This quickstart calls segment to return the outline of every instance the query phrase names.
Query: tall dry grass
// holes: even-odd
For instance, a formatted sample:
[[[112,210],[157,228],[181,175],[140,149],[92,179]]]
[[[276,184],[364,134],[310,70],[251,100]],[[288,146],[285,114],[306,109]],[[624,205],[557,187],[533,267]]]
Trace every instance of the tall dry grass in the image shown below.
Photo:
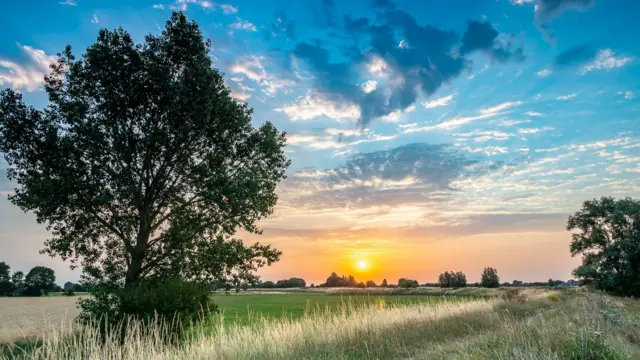
[[[536,293],[532,298],[517,297],[511,300],[497,298],[398,305],[390,306],[381,300],[372,306],[351,308],[347,302],[339,312],[319,311],[310,313],[298,320],[287,319],[255,321],[252,326],[224,326],[219,320],[213,332],[207,327],[195,329],[188,340],[177,346],[167,344],[163,339],[161,326],[153,324],[151,336],[143,335],[150,330],[134,322],[129,325],[129,330],[125,339],[110,337],[104,344],[91,328],[72,338],[54,336],[46,339],[42,347],[26,355],[25,359],[303,359],[576,359],[584,360],[609,359],[640,359],[638,321],[626,314],[620,305],[607,296],[584,294],[543,297]]]

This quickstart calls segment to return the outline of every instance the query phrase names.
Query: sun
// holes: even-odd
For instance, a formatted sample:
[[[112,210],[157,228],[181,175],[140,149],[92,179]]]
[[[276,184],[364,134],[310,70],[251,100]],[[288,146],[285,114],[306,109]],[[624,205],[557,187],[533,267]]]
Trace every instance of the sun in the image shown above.
[[[359,261],[358,266],[361,269],[366,269],[367,267],[367,263],[364,261]]]

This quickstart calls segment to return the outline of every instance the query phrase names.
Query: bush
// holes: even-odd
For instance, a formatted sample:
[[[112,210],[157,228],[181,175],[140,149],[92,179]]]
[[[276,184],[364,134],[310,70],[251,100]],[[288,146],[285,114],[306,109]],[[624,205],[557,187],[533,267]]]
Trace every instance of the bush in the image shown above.
[[[400,278],[398,282],[398,287],[401,288],[417,288],[419,285],[417,281],[403,278]]]
[[[75,292],[74,292],[73,288],[69,288],[65,290],[64,291],[64,295],[67,296],[75,296]]]
[[[83,298],[79,300],[81,311],[79,319],[82,323],[96,325],[103,335],[116,331],[123,337],[127,321],[136,320],[147,324],[158,321],[169,337],[180,335],[187,325],[196,324],[204,320],[210,312],[217,311],[217,306],[212,302],[210,285],[196,282],[190,282],[179,279],[160,280],[156,279],[145,279],[135,288],[125,289],[103,284],[97,285],[93,288],[92,297]]]

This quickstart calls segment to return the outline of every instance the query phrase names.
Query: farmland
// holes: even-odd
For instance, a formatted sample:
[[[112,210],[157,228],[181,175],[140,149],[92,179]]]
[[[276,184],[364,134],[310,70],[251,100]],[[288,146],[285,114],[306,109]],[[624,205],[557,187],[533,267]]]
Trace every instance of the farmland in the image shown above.
[[[640,356],[637,302],[579,290],[552,291],[547,289],[506,290],[466,289],[463,296],[437,294],[439,290],[423,288],[404,294],[362,294],[343,289],[338,294],[322,291],[250,291],[246,293],[214,296],[222,311],[220,318],[208,323],[206,328],[193,329],[189,339],[177,346],[163,343],[152,337],[130,336],[123,347],[111,342],[101,346],[91,331],[85,331],[80,342],[77,337],[65,339],[58,329],[49,328],[49,341],[36,351],[25,354],[25,358],[41,358],[48,359],[89,357],[102,359],[121,358],[121,351],[126,358],[201,359],[350,359],[354,358],[473,359],[634,359]],[[3,299],[1,319],[8,319],[8,312],[23,311],[19,317],[14,314],[13,319],[47,313],[50,319],[57,319],[76,299],[63,297],[36,298],[32,307],[5,306],[11,302],[25,299]]]

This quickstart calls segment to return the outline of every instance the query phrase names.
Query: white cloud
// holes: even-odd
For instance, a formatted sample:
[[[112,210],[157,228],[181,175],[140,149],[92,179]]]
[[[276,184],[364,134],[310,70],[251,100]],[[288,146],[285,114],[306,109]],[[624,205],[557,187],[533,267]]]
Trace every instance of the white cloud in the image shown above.
[[[413,112],[416,108],[416,106],[414,105],[412,105],[408,107],[403,111],[406,112]]]
[[[635,94],[631,91],[627,91],[623,92],[618,92],[618,95],[623,95],[623,98],[627,100],[633,99],[635,96]]]
[[[91,23],[97,24],[99,23],[99,19],[98,19],[97,15],[93,14],[91,21]]]
[[[365,66],[367,71],[371,74],[378,77],[387,77],[389,74],[389,66],[381,57],[377,56],[373,56],[369,62]]]
[[[532,121],[530,120],[501,120],[497,122],[497,125],[501,127],[506,127],[513,126],[519,124],[525,123],[529,123]]]
[[[618,68],[624,66],[634,60],[630,57],[626,56],[620,56],[616,57],[611,49],[605,49],[600,51],[599,51],[595,59],[590,63],[586,65],[581,69],[580,74],[584,75],[589,72],[596,70],[604,70],[609,71],[615,68]]]
[[[522,5],[526,3],[530,3],[536,1],[534,0],[511,0],[511,3],[514,5]]]
[[[435,99],[430,101],[424,102],[421,104],[426,108],[433,108],[441,106],[447,106],[454,96],[453,94],[446,96]]]
[[[221,4],[220,7],[222,10],[224,14],[234,14],[238,12],[238,9],[232,5],[230,4]]]
[[[18,44],[21,49],[28,57],[29,61],[19,64],[13,61],[0,58],[0,85],[8,85],[18,89],[23,88],[30,92],[37,90],[44,81],[44,76],[49,74],[50,70],[49,66],[57,61],[57,57],[46,55],[44,51],[28,46],[22,46]]]
[[[326,149],[340,149],[370,142],[386,141],[395,139],[398,136],[385,136],[368,132],[366,133],[367,137],[354,140],[340,140],[340,138],[336,139],[335,136],[337,136],[341,133],[347,137],[346,133],[353,134],[353,136],[361,136],[362,133],[357,134],[352,130],[325,129],[325,134],[328,133],[326,130],[330,130],[331,134],[327,135],[318,135],[306,133],[288,134],[287,137],[287,144],[295,146],[301,146],[310,148],[323,150]],[[340,156],[335,154],[333,155]]]
[[[465,133],[459,133],[453,135],[458,137],[469,138],[474,137],[473,140],[475,142],[484,142],[492,140],[497,141],[503,141],[505,140],[516,135],[499,131],[482,131],[476,130],[476,131]]]
[[[535,134],[540,132],[554,130],[554,128],[552,127],[545,127],[541,128],[524,128],[518,129],[518,133],[523,134]]]
[[[162,4],[154,4],[152,7],[152,8],[157,9],[163,10],[164,9],[164,5]]]
[[[554,72],[550,69],[546,68],[546,69],[541,70],[537,72],[537,75],[541,77],[546,77],[552,74]]]
[[[337,136],[337,135],[350,136],[358,136],[362,134],[362,132],[358,130],[350,129],[341,129],[331,128],[327,128],[325,129],[324,130],[326,134]]]
[[[398,43],[398,48],[400,48],[404,49],[409,48],[408,43],[407,44],[406,40],[401,40],[399,44]]]
[[[401,121],[401,117],[402,113],[400,110],[396,110],[386,115],[381,117],[380,119],[387,122],[395,123]]]
[[[455,117],[438,124],[434,125],[427,126],[421,127],[415,127],[407,128],[403,131],[404,133],[421,132],[435,130],[449,130],[457,128],[461,126],[477,120],[489,118],[498,115],[498,113],[490,113],[476,116],[468,117]]]
[[[484,108],[483,108],[478,111],[482,114],[491,114],[499,112],[510,108],[516,106],[523,104],[523,102],[521,101],[516,101],[512,102],[506,102],[492,107]]]
[[[473,153],[477,153],[482,152],[488,156],[492,156],[495,155],[508,153],[508,149],[505,147],[495,146],[491,146],[476,148],[472,148],[467,146],[462,148],[464,150]]]
[[[229,29],[230,29],[229,33],[231,34],[236,30],[242,30],[256,32],[257,30],[254,24],[245,20],[238,18],[236,18],[236,22],[233,23],[229,25]]]
[[[349,102],[331,99],[319,93],[309,90],[305,96],[298,97],[293,103],[274,110],[285,113],[291,120],[309,120],[321,116],[325,116],[337,120],[350,119],[354,120],[360,118],[360,110],[359,106]]]
[[[360,85],[362,89],[365,93],[369,93],[373,91],[377,88],[377,81],[373,80],[369,80]]]
[[[262,91],[269,96],[274,96],[279,91],[284,89],[286,93],[287,88],[295,84],[293,81],[286,79],[281,79],[270,73],[268,73],[264,65],[267,59],[263,56],[246,56],[241,58],[230,66],[231,73],[244,75],[249,79],[259,84],[263,87]]]
[[[526,114],[524,115],[535,117],[543,116],[543,114],[538,112],[528,111],[524,113]]]
[[[556,100],[563,101],[569,100],[576,97],[577,95],[577,93],[573,93],[571,94],[560,96],[557,97]]]
[[[75,0],[66,0],[59,3],[63,5],[73,6],[77,6],[77,4]]]

